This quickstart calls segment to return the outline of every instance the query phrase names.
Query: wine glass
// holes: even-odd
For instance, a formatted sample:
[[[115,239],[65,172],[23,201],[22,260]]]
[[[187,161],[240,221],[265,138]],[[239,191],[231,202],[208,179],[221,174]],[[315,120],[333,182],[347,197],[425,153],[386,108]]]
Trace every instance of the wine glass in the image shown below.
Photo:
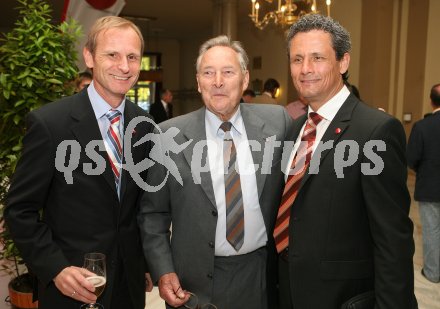
[[[94,285],[95,289],[94,294],[98,297],[101,295],[105,287],[106,281],[106,258],[104,254],[100,253],[87,253],[84,257],[84,261],[83,268],[88,270],[94,274],[86,277],[86,281],[87,280]],[[82,309],[104,309],[104,306],[98,303],[92,303],[90,304],[85,304],[80,307]]]
[[[201,305],[199,304],[199,300],[196,294],[195,294],[191,292],[185,292],[190,296],[188,300],[184,305],[185,308],[192,309],[216,309],[218,308],[214,305],[210,303],[205,304]]]

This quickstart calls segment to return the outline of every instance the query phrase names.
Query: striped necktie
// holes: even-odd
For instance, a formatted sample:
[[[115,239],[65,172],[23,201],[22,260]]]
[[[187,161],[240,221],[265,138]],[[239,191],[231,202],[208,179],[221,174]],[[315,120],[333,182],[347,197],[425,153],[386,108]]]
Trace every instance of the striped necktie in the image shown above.
[[[290,209],[295,200],[303,177],[310,163],[313,149],[313,145],[316,137],[316,127],[322,119],[320,115],[314,112],[311,112],[308,119],[296,154],[291,166],[294,172],[288,176],[285,186],[278,212],[274,233],[274,235],[277,251],[281,252],[289,246],[289,231]]]
[[[232,124],[229,122],[223,122],[220,127],[225,133],[224,137],[223,150],[225,174],[224,177],[225,185],[226,207],[226,239],[236,251],[239,251],[243,244],[244,240],[244,212],[240,176],[236,170],[236,148],[230,132]]]
[[[112,171],[114,175],[116,188],[119,195],[119,186],[121,173],[122,159],[122,141],[119,127],[121,120],[121,113],[117,110],[110,110],[105,114],[109,121],[110,121],[110,125],[106,135],[105,134],[104,141],[105,147],[108,155]]]

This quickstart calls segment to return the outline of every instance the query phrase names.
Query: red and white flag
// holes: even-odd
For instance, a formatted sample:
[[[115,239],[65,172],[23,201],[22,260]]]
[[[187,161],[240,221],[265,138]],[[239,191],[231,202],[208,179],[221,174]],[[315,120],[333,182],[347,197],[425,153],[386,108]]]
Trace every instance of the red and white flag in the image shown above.
[[[87,38],[87,34],[95,21],[104,16],[118,16],[126,4],[124,0],[64,0],[64,7],[62,17],[62,21],[71,18],[75,19],[82,27],[83,35],[77,42],[77,48],[80,60],[82,53],[82,49],[84,46]]]
[[[125,0],[64,0],[64,7],[62,17],[62,21],[63,21],[70,17],[75,19],[83,25],[92,25],[96,19],[101,17],[110,15],[117,16],[125,5]]]

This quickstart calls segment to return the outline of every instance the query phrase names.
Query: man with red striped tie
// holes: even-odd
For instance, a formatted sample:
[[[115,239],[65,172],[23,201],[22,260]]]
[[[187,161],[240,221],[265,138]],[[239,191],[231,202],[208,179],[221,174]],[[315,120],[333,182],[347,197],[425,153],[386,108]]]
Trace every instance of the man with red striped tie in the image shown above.
[[[293,133],[297,138],[288,167],[290,172],[286,180],[284,191],[275,226],[274,236],[279,258],[280,309],[345,309],[352,308],[374,309],[418,308],[414,294],[413,261],[414,248],[412,223],[408,216],[410,200],[406,185],[405,136],[401,123],[390,115],[369,107],[360,101],[344,86],[350,59],[350,36],[342,26],[330,18],[315,13],[303,17],[290,28],[287,37],[290,67],[293,84],[308,106],[307,114],[298,119]]]
[[[121,165],[125,162],[123,154],[129,151],[135,164],[143,160],[150,146],[148,142],[133,148],[134,143],[152,130],[152,125],[145,123],[138,124],[132,134],[132,145],[123,144],[124,132],[131,120],[138,116],[148,117],[147,113],[133,103],[126,99],[125,95],[138,79],[143,48],[142,34],[133,23],[122,18],[109,16],[97,20],[91,30],[83,54],[86,64],[93,72],[93,81],[89,86],[75,95],[47,105],[28,114],[27,133],[23,141],[23,153],[19,162],[8,194],[5,218],[11,233],[27,265],[38,278],[38,297],[40,309],[62,308],[80,308],[81,303],[95,303],[94,287],[84,278],[88,274],[82,267],[85,253],[98,252],[106,255],[107,266],[106,287],[97,301],[107,309],[118,308],[141,309],[145,308],[146,271],[136,219],[141,189]],[[60,169],[76,164],[69,180]],[[66,151],[60,151],[64,142],[72,146]],[[88,147],[96,142],[95,147]]]

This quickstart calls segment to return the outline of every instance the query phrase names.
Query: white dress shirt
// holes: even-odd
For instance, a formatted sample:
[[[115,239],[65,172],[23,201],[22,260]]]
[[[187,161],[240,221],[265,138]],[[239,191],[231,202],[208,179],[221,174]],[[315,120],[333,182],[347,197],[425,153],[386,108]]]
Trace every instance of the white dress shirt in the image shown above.
[[[244,241],[243,245],[238,252],[230,245],[226,238],[226,213],[224,175],[223,146],[224,131],[220,127],[222,121],[214,114],[206,109],[205,120],[206,133],[208,144],[208,159],[218,214],[217,220],[215,244],[215,256],[226,256],[243,254],[251,252],[267,244],[267,234],[259,202],[257,184],[255,172],[253,172],[253,158],[250,150],[247,135],[239,108],[229,121],[232,123],[231,134],[237,150],[237,160],[243,197],[244,219]]]
[[[316,149],[324,134],[337,113],[347,98],[349,96],[350,92],[346,86],[344,85],[340,91],[326,103],[320,107],[318,111],[313,111],[309,105],[307,114],[314,112],[318,113],[322,118],[316,128],[316,136],[315,141],[313,145],[312,152],[312,156]],[[289,163],[287,166],[287,170],[285,174],[285,179],[287,179],[289,170],[291,166],[296,153],[300,144],[304,129],[307,122],[306,120],[298,136],[289,159]]]

